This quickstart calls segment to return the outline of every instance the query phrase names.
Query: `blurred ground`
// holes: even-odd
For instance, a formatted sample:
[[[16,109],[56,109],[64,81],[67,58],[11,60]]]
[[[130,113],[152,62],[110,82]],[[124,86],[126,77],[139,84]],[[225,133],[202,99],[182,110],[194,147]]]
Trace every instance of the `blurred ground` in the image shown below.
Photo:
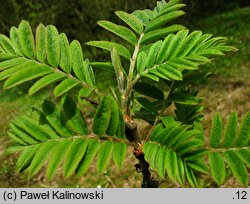
[[[211,119],[217,111],[221,113],[225,122],[228,115],[234,110],[238,112],[240,120],[246,112],[250,110],[250,7],[240,9],[204,19],[198,19],[194,24],[190,25],[192,30],[199,29],[207,33],[211,33],[228,37],[231,45],[237,47],[239,51],[220,58],[214,61],[214,63],[207,68],[215,74],[206,81],[204,81],[200,87],[200,95],[205,98],[205,108],[204,112],[205,118],[203,122],[206,134],[210,134],[208,130],[211,125]],[[134,164],[137,163],[131,153],[132,150],[129,151],[124,168],[120,170],[112,165],[104,175],[98,175],[93,165],[89,171],[87,176],[80,178],[75,178],[65,179],[60,174],[51,182],[45,179],[43,170],[35,178],[29,179],[24,175],[15,173],[15,164],[17,155],[6,156],[2,155],[4,147],[9,141],[6,135],[9,123],[17,114],[26,112],[29,106],[42,99],[39,97],[30,98],[23,94],[25,91],[25,87],[8,91],[1,91],[0,104],[0,187],[96,187],[100,185],[102,187],[140,187],[141,175],[135,172]],[[225,184],[224,187],[236,187],[237,183],[232,179]],[[215,185],[212,183],[207,183],[208,188]],[[145,128],[146,127],[143,123],[141,129]]]

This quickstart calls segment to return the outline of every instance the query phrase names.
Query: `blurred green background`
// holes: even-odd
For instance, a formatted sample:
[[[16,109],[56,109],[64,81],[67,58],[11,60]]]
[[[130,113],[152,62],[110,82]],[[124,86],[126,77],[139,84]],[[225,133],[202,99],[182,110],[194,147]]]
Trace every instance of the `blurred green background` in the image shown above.
[[[211,118],[217,111],[221,112],[225,121],[227,116],[231,111],[236,110],[241,118],[244,113],[250,110],[250,0],[212,0],[208,1],[194,0],[182,0],[188,6],[184,10],[188,13],[177,21],[193,30],[201,29],[205,33],[210,33],[225,36],[229,38],[229,43],[239,49],[239,51],[217,59],[207,68],[215,74],[212,77],[200,85],[200,95],[205,97],[205,118],[203,122],[207,136],[209,133],[208,128],[211,124]],[[90,40],[98,40],[103,39],[110,40],[114,36],[97,26],[96,21],[103,19],[110,20],[114,22],[121,23],[115,16],[114,11],[121,10],[131,12],[137,9],[154,8],[156,0],[39,0],[0,0],[0,33],[8,34],[11,26],[17,26],[22,19],[28,20],[34,29],[40,22],[46,25],[51,24],[55,25],[59,31],[66,33],[70,40],[76,39],[80,41],[84,50],[84,55],[92,60],[97,60],[101,61],[105,59],[109,56],[101,51],[93,48],[87,47],[84,43]],[[46,93],[29,97],[25,94],[28,88],[28,84],[9,90],[2,90],[2,82],[0,85],[0,187],[95,187],[99,185],[103,187],[140,187],[141,175],[135,172],[134,164],[136,162],[130,153],[127,158],[125,168],[121,170],[111,166],[104,175],[98,175],[93,165],[86,177],[65,179],[60,174],[52,181],[48,181],[44,176],[44,172],[41,172],[36,178],[29,179],[24,175],[15,173],[15,163],[17,155],[6,156],[2,154],[5,146],[9,141],[6,133],[10,121],[17,115],[25,112],[33,105],[41,101],[42,97],[46,96]],[[106,79],[113,77],[111,73],[95,70],[97,76],[97,80],[100,85],[108,86],[114,82]],[[143,123],[140,123],[142,133],[145,132],[148,126]],[[230,180],[225,186],[237,186],[234,180]],[[207,187],[212,186],[215,184],[207,182]]]

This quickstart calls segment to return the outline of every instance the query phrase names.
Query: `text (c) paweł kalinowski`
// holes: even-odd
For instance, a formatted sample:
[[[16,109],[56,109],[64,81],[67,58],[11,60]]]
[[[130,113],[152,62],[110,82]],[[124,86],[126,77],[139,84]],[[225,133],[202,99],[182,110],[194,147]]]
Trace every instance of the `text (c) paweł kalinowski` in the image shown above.
[[[43,200],[50,199],[61,200],[59,199],[66,200],[73,200],[77,199],[77,200],[81,199],[86,200],[90,199],[92,200],[97,199],[95,200],[103,199],[104,195],[103,196],[103,191],[84,192],[77,192],[63,191],[51,190],[53,191],[39,192],[40,193],[36,192],[20,191],[20,199],[23,200]]]

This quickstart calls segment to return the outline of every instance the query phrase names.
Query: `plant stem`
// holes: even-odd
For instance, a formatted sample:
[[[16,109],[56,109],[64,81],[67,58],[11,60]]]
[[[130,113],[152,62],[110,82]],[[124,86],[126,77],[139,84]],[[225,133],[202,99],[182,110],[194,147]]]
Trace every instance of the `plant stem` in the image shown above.
[[[132,89],[134,85],[137,81],[133,80],[134,73],[136,62],[136,61],[139,51],[142,38],[144,35],[144,33],[142,33],[139,38],[134,50],[132,57],[130,60],[130,64],[128,76],[127,81],[127,85],[122,97],[122,105],[124,112],[124,114],[129,116],[130,118],[130,113],[129,108],[130,104],[128,103],[130,94]],[[139,79],[140,78],[136,79],[139,80]]]
[[[141,148],[141,138],[140,138],[138,133],[137,126],[134,122],[134,121],[129,118],[126,118],[125,116],[125,125],[126,123],[125,130],[125,134],[127,138],[129,141],[134,143],[138,145],[135,147],[133,152],[135,157],[138,159],[138,163],[135,166],[137,171],[143,175],[143,179],[142,182],[141,187],[146,188],[155,188],[159,186],[159,184],[152,176],[151,178],[151,173],[149,167],[149,163],[145,160],[144,155]]]

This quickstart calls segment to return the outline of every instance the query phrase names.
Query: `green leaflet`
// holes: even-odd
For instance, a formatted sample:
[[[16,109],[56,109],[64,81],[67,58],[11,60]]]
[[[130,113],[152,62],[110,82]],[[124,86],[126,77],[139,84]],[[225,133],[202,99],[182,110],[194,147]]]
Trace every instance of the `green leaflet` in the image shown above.
[[[214,148],[216,148],[220,146],[220,142],[222,134],[222,119],[218,112],[214,117],[212,124],[212,127],[210,135],[210,146]]]
[[[250,150],[242,149],[236,152],[237,154],[240,158],[247,166],[249,169],[250,167],[250,158],[249,160],[250,156]]]
[[[157,15],[155,17],[161,16],[167,13],[171,13],[170,12],[178,10],[186,6],[186,4],[180,4],[182,3],[178,4],[175,4],[179,2],[177,1],[176,1],[176,3],[175,1],[172,5],[171,2],[169,2],[164,6],[163,7],[161,12]]]
[[[193,161],[198,159],[201,158],[208,153],[208,150],[204,149],[200,148],[202,149],[198,149],[188,152],[188,153],[183,155],[184,158],[185,156],[185,161]]]
[[[31,95],[48,86],[56,82],[60,81],[65,78],[68,77],[64,74],[59,72],[54,72],[56,73],[52,73],[47,75],[43,77],[34,84],[33,85],[29,90],[29,95]]]
[[[143,151],[145,160],[149,162],[150,157],[150,153],[153,148],[154,148],[154,144],[150,143],[151,142],[147,142],[145,143],[144,143],[143,147]]]
[[[27,62],[27,60],[23,58],[12,58],[12,56],[6,56],[4,53],[3,58],[7,58],[10,57],[9,61],[8,59],[7,59],[1,62],[0,63],[0,71],[7,69],[11,67],[13,67],[23,63]]]
[[[196,149],[202,148],[204,145],[203,141],[202,141],[199,139],[194,139],[190,140],[187,140],[184,142],[178,145],[177,145],[175,150],[177,151],[179,155],[183,155],[188,153]]]
[[[119,122],[117,131],[116,136],[119,138],[126,138],[125,133],[125,126],[124,117],[121,109],[119,109]]]
[[[144,9],[144,11],[140,10],[137,10],[135,11],[131,14],[135,16],[144,24],[142,25],[147,26],[149,22],[150,17],[149,17],[145,11]]]
[[[19,23],[18,31],[20,43],[22,50],[22,51],[26,57],[31,58],[29,59],[34,59],[35,55],[35,47],[34,38],[31,27],[27,21],[22,20],[20,24]]]
[[[159,175],[162,179],[165,179],[165,167],[166,163],[164,162],[166,162],[165,158],[167,153],[165,149],[163,148],[161,148],[158,153],[156,157],[156,168]]]
[[[152,169],[156,169],[156,160],[158,153],[160,149],[160,146],[158,145],[152,144],[153,147],[151,148],[148,156],[148,159],[150,163]]]
[[[64,94],[78,85],[82,83],[79,81],[74,80],[74,79],[69,78],[64,80],[58,85],[57,85],[55,89],[54,88],[54,93],[55,97],[58,97]]]
[[[13,54],[17,54],[15,53],[15,49],[12,42],[7,36],[0,34],[0,44],[2,48],[3,48],[5,52]]]
[[[250,112],[249,112],[245,114],[241,123],[237,137],[235,143],[236,146],[241,147],[242,147],[248,144],[248,142],[250,139]]]
[[[87,150],[85,152],[84,156],[80,162],[76,170],[76,172],[77,176],[81,176],[85,174],[87,171],[91,163],[94,159],[99,149],[100,144],[99,141],[93,140],[89,140],[88,143]]]
[[[220,185],[224,182],[225,178],[225,165],[222,156],[217,152],[211,152],[207,155],[209,156],[209,160],[211,169],[212,175],[214,178],[217,184]]]
[[[143,32],[144,28],[142,22],[135,16],[131,14],[121,11],[118,11],[114,13],[128,25],[136,32],[139,34],[141,34]]]
[[[195,44],[194,43],[192,50],[188,53],[191,54],[197,52],[201,50],[201,48],[205,42],[211,38],[213,36],[210,34],[206,34],[202,35],[199,39],[200,40],[197,40]]]
[[[156,59],[157,64],[160,64],[161,63],[166,59],[167,55],[167,51],[169,46],[175,35],[173,34],[168,35],[166,38],[165,38],[159,51]]]
[[[159,72],[163,75],[165,76],[165,78],[172,80],[182,80],[183,76],[182,78],[182,73],[177,69],[167,64],[162,64],[158,66],[157,65],[156,70]]]
[[[14,125],[18,126],[17,127],[22,129],[33,137],[35,140],[43,142],[47,141],[49,137],[42,128],[42,127],[37,124],[32,120],[29,118],[25,116],[21,116],[14,121]]]
[[[86,43],[88,45],[100,48],[106,50],[111,51],[112,47],[114,47],[117,51],[119,55],[125,57],[123,58],[129,59],[131,58],[131,54],[129,50],[127,48],[120,44],[112,42],[104,41],[90,41]]]
[[[167,36],[168,35],[172,33],[178,32],[179,31],[185,29],[185,27],[181,25],[171,25],[173,26],[169,26],[165,28],[154,30],[149,32],[144,35],[141,41],[141,44],[145,44],[150,42],[153,41],[160,39]]]
[[[114,136],[117,132],[119,124],[119,109],[117,101],[112,97],[111,98],[111,103],[109,108],[111,109],[111,113],[110,120],[108,127],[106,131],[106,134],[110,136]]]
[[[22,145],[26,145],[26,143],[14,134],[12,132],[8,131],[7,133],[10,138],[16,142]]]
[[[196,188],[194,187],[198,187],[197,179],[196,178],[194,173],[192,169],[185,164],[187,163],[184,163],[185,172],[187,180],[191,186],[191,187]]]
[[[83,97],[88,97],[91,93],[93,90],[94,89],[90,89],[86,87],[84,87],[80,89],[78,96],[78,101],[82,101],[81,100],[85,98]]]
[[[64,117],[64,121],[67,127],[71,129],[73,131],[82,135],[87,135],[88,133],[88,128],[84,118],[81,112],[77,107],[77,105],[73,100],[73,99],[67,96],[66,97],[62,99],[62,106]]]
[[[162,44],[162,41],[157,41],[157,42],[153,44],[150,48],[148,52],[148,55],[146,61],[146,67],[148,68],[152,67],[155,63],[156,58],[160,48],[161,48]]]
[[[32,161],[27,170],[29,172],[30,176],[34,176],[41,168],[45,162],[50,153],[57,144],[57,142],[55,141],[50,141],[41,145],[40,149],[37,151],[32,160]]]
[[[231,147],[233,145],[237,129],[238,119],[237,113],[236,112],[232,112],[229,118],[228,119],[227,124],[225,128],[224,136],[223,141],[223,147]]]
[[[168,63],[172,66],[179,69],[184,70],[194,70],[198,69],[198,64],[189,60],[180,58],[177,58],[172,60]]]
[[[170,80],[170,78],[166,76],[157,70],[155,69],[150,69],[149,72],[149,74],[154,75],[158,77],[166,80]]]
[[[177,161],[178,162],[176,153],[170,150],[168,150],[165,157],[166,170],[169,178],[173,181],[176,181],[179,169],[178,171],[178,165]]]
[[[184,163],[181,158],[177,157],[178,173],[177,179],[178,183],[180,183],[183,188],[184,186],[184,185],[186,178],[185,171],[185,167]]]
[[[17,161],[16,166],[18,172],[22,172],[27,168],[28,168],[34,156],[39,149],[40,149],[41,145],[39,143],[38,145],[32,146],[27,147],[22,153],[19,157]]]
[[[58,67],[60,58],[60,50],[59,37],[58,32],[56,27],[51,25],[48,25],[46,28],[46,46],[47,56],[47,60],[50,65],[54,67]]]
[[[36,30],[36,56],[37,60],[43,63],[45,63],[46,59],[46,45],[47,47],[46,40],[47,37],[46,28],[43,24],[39,24]]]
[[[37,64],[36,62],[28,61],[27,61],[23,63],[9,68],[1,72],[0,73],[0,80],[4,80],[4,79],[8,78],[14,74],[26,68],[27,67],[36,66]]]
[[[176,57],[182,57],[187,55],[193,48],[197,43],[201,37],[202,36],[202,32],[200,31],[195,31],[191,33],[190,33],[187,38],[186,38],[182,44],[181,49],[180,48],[176,54]]]
[[[72,175],[79,164],[79,163],[83,157],[85,153],[87,146],[88,142],[87,141],[80,138],[77,138],[72,142],[68,148],[68,149],[65,156],[64,169],[64,174],[67,178],[68,177]]]
[[[181,126],[174,131],[165,142],[169,148],[174,149],[175,146],[176,148],[176,144],[178,144],[180,139],[182,139],[183,135],[187,130],[190,127],[186,126],[182,125],[184,126]]]
[[[246,167],[245,168],[244,164],[238,156],[234,151],[225,151],[224,154],[225,158],[233,173],[233,174],[235,177],[240,183],[241,184],[245,186],[248,186],[249,182],[248,176],[249,177]]]
[[[180,48],[183,42],[187,36],[188,34],[188,30],[182,30],[178,32],[172,39],[168,46],[167,50],[164,52],[166,52],[164,56],[165,58],[163,59],[167,60],[171,58],[174,58],[175,57],[177,52]]]
[[[127,148],[125,143],[114,143],[113,154],[113,160],[117,167],[122,168],[123,165],[125,161],[126,156],[126,152]]]
[[[153,19],[153,20],[149,22],[146,28],[145,33],[146,33],[160,27],[161,26],[162,26],[172,20],[176,18],[185,14],[185,12],[183,11],[174,11],[166,14]]]
[[[144,71],[146,67],[146,63],[147,57],[146,53],[142,52],[141,51],[138,55],[136,63],[137,73],[140,74],[143,72],[144,72]]]
[[[46,174],[46,176],[48,179],[52,179],[56,173],[64,158],[66,152],[71,142],[71,140],[63,140],[57,143],[59,144],[56,145],[51,153],[50,159],[48,163]]]
[[[219,43],[223,43],[227,41],[227,38],[223,37],[215,37],[211,39],[210,39],[203,43],[203,44],[200,49],[200,50],[204,50],[210,47],[213,47],[216,43],[221,42]]]
[[[103,173],[106,169],[108,166],[109,165],[113,150],[114,144],[110,141],[105,141],[107,142],[103,142],[100,147],[97,160],[97,169],[99,173]]]
[[[70,48],[72,60],[72,67],[74,72],[78,79],[85,81],[86,77],[85,75],[86,71],[83,64],[83,56],[82,49],[80,43],[76,40],[75,40],[70,44]]]
[[[91,62],[89,63],[92,67],[104,69],[112,72],[114,71],[114,68],[111,62]]]
[[[206,165],[203,160],[195,160],[197,161],[187,162],[186,161],[187,165],[188,166],[194,170],[194,171],[205,174],[208,174],[209,171],[207,166]]]
[[[117,35],[133,45],[135,45],[137,41],[137,39],[134,33],[129,29],[123,26],[117,25],[111,22],[103,20],[104,21],[98,21],[98,24],[105,29]]]
[[[2,48],[3,48],[5,52],[13,54],[15,54],[15,50],[12,42],[9,38],[4,35],[0,34],[0,44]]]
[[[138,97],[137,100],[142,107],[143,107],[151,113],[155,115],[157,115],[157,110],[154,104],[147,99],[142,97]]]
[[[124,79],[125,81],[124,74],[124,69],[123,69],[120,57],[116,49],[114,48],[112,48],[111,52],[111,56],[112,64],[116,75],[117,85],[118,83],[118,88],[120,92],[123,92],[124,88]]]
[[[150,137],[150,140],[155,141],[157,141],[158,132],[160,134],[161,131],[163,131],[164,127],[162,123],[158,123],[160,124],[156,125]]]
[[[50,101],[46,100],[45,100],[42,105],[42,111],[46,119],[49,123],[56,131],[61,137],[68,137],[72,136],[73,133],[66,127],[64,125],[61,120],[61,115],[58,109],[55,105],[55,104]]]
[[[169,100],[176,103],[188,105],[197,105],[198,103],[198,102],[197,98],[192,96],[193,95],[181,93],[174,93],[170,95]]]
[[[88,59],[87,59],[83,62],[84,72],[86,76],[85,75],[85,80],[87,84],[93,87],[95,86],[95,78],[93,70],[91,65],[90,64]]]
[[[10,30],[10,39],[12,43],[15,50],[15,53],[20,56],[23,56],[22,50],[20,42],[18,33],[18,29],[16,27],[12,26]]]
[[[7,61],[12,59],[14,58],[17,58],[17,56],[9,53],[1,52],[1,49],[0,52],[0,64],[2,64],[5,60],[5,64],[7,59]]]
[[[60,51],[61,55],[60,60],[60,66],[66,73],[70,73],[71,71],[71,62],[72,64],[71,55],[70,46],[66,35],[63,33],[61,33],[59,37],[60,47]]]
[[[112,103],[113,98],[109,95],[105,95],[101,100],[96,111],[93,123],[93,132],[97,135],[101,136],[105,134],[109,125],[111,116],[111,109],[110,107]]]
[[[40,64],[41,65],[37,64],[38,65],[34,66],[27,67],[14,74],[5,81],[4,86],[5,89],[14,87],[23,83],[31,80],[45,75],[53,72],[51,68],[49,66]]]
[[[156,76],[152,74],[142,73],[141,75],[142,77],[146,77],[154,81],[159,82],[159,78]]]
[[[180,124],[173,123],[173,124],[166,125],[168,126],[166,127],[160,131],[159,132],[159,133],[155,135],[154,140],[160,143],[161,144],[167,145],[167,143],[166,143],[173,132],[174,133],[180,126]]]
[[[15,125],[12,122],[10,125],[11,130],[7,133],[9,133],[9,132],[14,134],[17,138],[26,144],[36,144],[39,142],[32,137],[20,129]]]
[[[134,89],[137,92],[146,96],[148,96],[152,98],[162,100],[164,99],[164,95],[162,91],[158,88],[155,86],[154,85],[142,82],[139,82],[135,84]]]

